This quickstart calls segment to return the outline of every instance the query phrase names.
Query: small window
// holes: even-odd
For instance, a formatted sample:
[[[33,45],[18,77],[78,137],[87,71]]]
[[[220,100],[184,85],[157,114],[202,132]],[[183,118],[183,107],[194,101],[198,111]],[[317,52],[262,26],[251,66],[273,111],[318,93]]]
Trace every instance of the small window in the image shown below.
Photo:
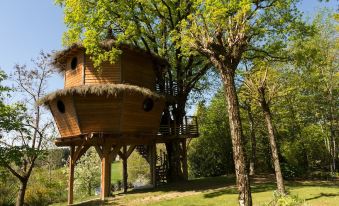
[[[152,99],[150,98],[146,98],[143,103],[143,107],[144,111],[148,112],[152,110],[154,105],[154,103]]]
[[[77,68],[78,62],[77,57],[73,57],[71,61],[71,69],[74,70]]]
[[[57,107],[59,112],[61,113],[65,113],[65,107],[64,103],[60,100],[58,100],[57,103]]]

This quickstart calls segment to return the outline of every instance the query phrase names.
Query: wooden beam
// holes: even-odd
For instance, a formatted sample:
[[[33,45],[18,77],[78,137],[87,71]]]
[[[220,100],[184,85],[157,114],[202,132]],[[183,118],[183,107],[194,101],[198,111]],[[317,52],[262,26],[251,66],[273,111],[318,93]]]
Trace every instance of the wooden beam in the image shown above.
[[[70,149],[69,167],[69,173],[68,190],[68,205],[74,204],[73,203],[73,193],[74,177],[74,167],[75,163],[74,158],[74,153],[75,147],[73,146],[71,146]]]
[[[111,180],[110,181],[111,168],[110,151],[109,153],[111,146],[109,145],[104,145],[103,148],[103,154],[101,160],[101,166],[102,170],[101,179],[101,199],[104,200],[105,200],[105,198],[110,196]]]
[[[127,155],[127,147],[125,144],[123,147],[123,185],[124,193],[126,193],[128,188],[128,182],[127,184],[128,178],[127,163],[128,158]]]
[[[187,156],[187,150],[186,139],[182,140],[182,164],[183,176],[185,180],[188,180],[188,171]]]
[[[154,189],[156,186],[156,143],[153,143],[149,145],[149,151],[150,163],[149,161],[150,166],[151,182],[151,183],[153,186]]]

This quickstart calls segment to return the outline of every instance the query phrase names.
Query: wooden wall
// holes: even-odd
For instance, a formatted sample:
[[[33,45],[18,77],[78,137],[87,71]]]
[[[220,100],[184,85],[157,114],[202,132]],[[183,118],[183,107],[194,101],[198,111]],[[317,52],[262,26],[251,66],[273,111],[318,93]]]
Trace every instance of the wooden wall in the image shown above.
[[[61,136],[64,137],[81,134],[80,128],[78,124],[78,121],[76,111],[74,107],[73,100],[71,96],[65,96],[67,97],[62,97],[54,100],[49,104],[50,108],[58,127]],[[57,101],[60,100],[64,103],[65,107],[65,113],[60,113],[57,107]]]
[[[79,52],[74,55],[75,56],[70,56],[70,57],[67,61],[65,73],[65,85],[64,83],[65,88],[82,85],[83,83],[83,63],[84,59],[83,52]],[[76,69],[72,70],[71,67],[71,62],[73,58],[73,57],[77,57],[78,61],[78,65],[77,65]]]
[[[111,96],[107,97],[104,95],[100,96],[92,95],[88,95],[86,96],[75,96],[75,106],[77,111],[78,117],[80,124],[83,133],[96,132],[112,132],[116,133],[119,132],[120,124],[120,120],[122,104],[122,96],[116,97]]]
[[[154,106],[152,110],[147,112],[143,110],[143,103],[146,98],[139,94],[127,94],[124,99],[123,106],[124,104],[123,111],[121,121],[121,131],[125,133],[136,133],[134,132],[143,133],[157,133],[160,125],[161,114],[162,114],[164,107],[164,100],[154,100]]]
[[[89,56],[86,56],[85,65],[85,83],[86,85],[90,85],[108,83],[121,83],[121,63],[120,59],[116,60],[116,64],[110,64],[109,62],[105,62],[103,63],[100,71],[96,71],[96,69],[94,69],[94,66],[92,61]]]
[[[146,59],[145,55],[141,55],[136,52],[125,50],[122,55],[122,82],[147,88],[151,89],[152,91],[155,90],[156,77],[155,74],[153,67],[152,61],[150,59]]]

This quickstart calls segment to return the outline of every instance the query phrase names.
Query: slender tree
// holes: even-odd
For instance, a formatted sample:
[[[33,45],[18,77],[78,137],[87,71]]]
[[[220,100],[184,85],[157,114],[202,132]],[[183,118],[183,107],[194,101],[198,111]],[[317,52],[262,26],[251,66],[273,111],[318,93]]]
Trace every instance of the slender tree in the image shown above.
[[[36,164],[36,160],[45,154],[45,146],[49,139],[50,129],[54,126],[50,119],[45,118],[42,112],[43,108],[37,105],[36,101],[44,95],[48,78],[52,75],[52,71],[49,65],[49,55],[41,53],[41,55],[37,60],[33,60],[35,68],[29,68],[25,65],[21,66],[16,64],[13,77],[18,86],[17,91],[23,93],[26,99],[22,99],[21,106],[11,107],[7,106],[1,115],[1,130],[5,131],[0,142],[0,164],[13,174],[20,181],[20,188],[18,193],[16,205],[20,206],[24,205],[25,194],[29,179]]]
[[[280,95],[279,90],[280,85],[279,84],[279,79],[277,74],[278,73],[271,69],[270,70],[268,65],[258,64],[260,65],[256,65],[258,69],[251,72],[251,76],[247,76],[245,83],[249,91],[249,95],[255,99],[256,99],[259,104],[264,115],[266,125],[270,144],[272,158],[276,179],[277,184],[277,188],[280,194],[285,194],[285,188],[279,158],[279,154],[277,145],[276,140],[276,136],[273,123],[273,119],[270,107],[273,98],[275,98]],[[268,71],[270,73],[268,76]]]

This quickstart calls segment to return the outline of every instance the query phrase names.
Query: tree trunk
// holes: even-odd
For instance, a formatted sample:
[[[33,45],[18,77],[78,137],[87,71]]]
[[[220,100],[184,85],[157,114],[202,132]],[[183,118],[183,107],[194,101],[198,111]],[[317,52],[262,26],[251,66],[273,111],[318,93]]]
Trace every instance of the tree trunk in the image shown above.
[[[27,186],[28,178],[23,178],[25,179],[21,179],[20,182],[21,183],[17,198],[16,206],[23,206],[24,204],[25,194]]]
[[[168,157],[169,165],[169,169],[167,177],[168,182],[174,182],[179,181],[186,180],[184,175],[185,171],[181,170],[183,169],[181,160],[180,155],[180,141],[178,140],[174,140],[166,144],[166,148]],[[177,107],[173,110],[173,115],[175,119],[176,124],[179,125],[182,123],[183,118],[185,115],[185,106],[187,98],[187,96],[185,95],[181,95],[178,99]]]
[[[233,154],[238,191],[239,191],[239,206],[252,206],[252,200],[250,187],[250,183],[248,173],[246,166],[246,160],[244,150],[244,143],[240,113],[237,94],[236,91],[234,79],[235,74],[233,70],[229,69],[226,71],[222,69],[222,79],[224,84],[225,94],[228,105],[228,112],[230,128],[231,133],[233,150]]]
[[[269,106],[264,97],[264,94],[262,94],[262,98],[263,98],[260,103],[263,111],[268,131],[271,150],[275,173],[278,191],[282,194],[285,194],[285,188],[281,170],[277,147],[275,137],[271,114]]]
[[[251,151],[250,168],[250,175],[255,175],[256,161],[256,139],[254,125],[254,120],[251,108],[251,105],[249,105],[248,110],[248,114],[250,126],[250,130],[251,144]]]

